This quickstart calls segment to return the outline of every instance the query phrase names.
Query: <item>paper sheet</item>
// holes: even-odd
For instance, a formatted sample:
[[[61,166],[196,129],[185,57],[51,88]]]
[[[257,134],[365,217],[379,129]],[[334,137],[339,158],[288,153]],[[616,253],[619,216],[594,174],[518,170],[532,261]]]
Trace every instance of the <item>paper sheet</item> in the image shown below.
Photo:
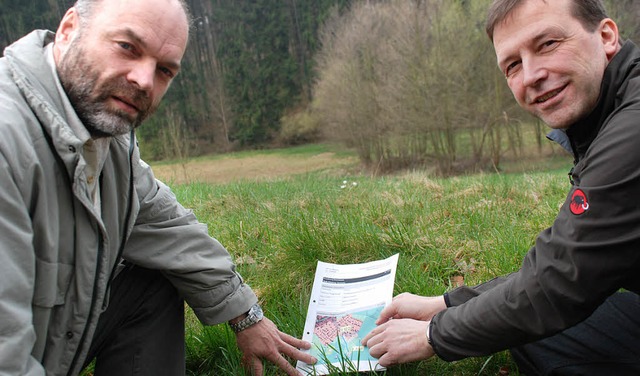
[[[330,370],[357,371],[384,370],[370,354],[367,348],[361,345],[361,340],[375,327],[375,323],[382,309],[391,302],[392,298],[398,259],[398,253],[386,259],[360,264],[337,265],[318,261],[303,335],[303,339],[313,344],[309,352],[319,361],[313,366],[299,361],[296,368],[304,374],[319,375],[328,374]]]

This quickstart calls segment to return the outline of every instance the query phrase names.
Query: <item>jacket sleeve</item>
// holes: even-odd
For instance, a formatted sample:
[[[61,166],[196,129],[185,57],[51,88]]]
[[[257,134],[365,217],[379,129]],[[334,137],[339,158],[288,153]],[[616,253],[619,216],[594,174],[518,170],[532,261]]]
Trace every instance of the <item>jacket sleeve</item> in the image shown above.
[[[460,305],[477,296],[509,280],[514,275],[511,274],[503,277],[497,277],[476,286],[461,286],[451,291],[444,294],[444,296],[447,307],[451,307]]]
[[[194,214],[179,204],[176,198],[166,185],[156,180],[149,166],[138,158],[136,153],[134,159],[136,186],[140,207],[136,221],[124,251],[124,258],[141,266],[162,271],[171,281],[204,324],[211,325],[227,321],[248,311],[251,306],[257,302],[257,297],[237,272],[228,252],[218,241],[209,236],[206,225],[198,222]]]
[[[32,242],[32,227],[28,210],[25,202],[16,182],[17,178],[13,173],[5,155],[0,153],[0,233],[2,237],[0,244],[0,375],[45,375],[44,368],[31,354],[36,340],[35,330],[32,323],[32,300],[34,292],[34,285],[36,262]]]
[[[640,150],[637,146],[640,130],[636,119],[640,114],[636,111],[626,111],[616,116],[600,134],[576,168],[576,181],[579,186],[573,187],[552,226],[539,235],[534,246],[526,255],[520,270],[503,283],[474,296],[456,294],[464,303],[441,312],[432,319],[430,333],[435,352],[444,360],[455,360],[470,356],[485,355],[553,335],[585,319],[609,296],[620,288],[639,291],[637,272],[640,265],[640,227],[640,206],[636,197],[640,189]],[[578,188],[586,195],[585,212],[571,210],[572,196]]]

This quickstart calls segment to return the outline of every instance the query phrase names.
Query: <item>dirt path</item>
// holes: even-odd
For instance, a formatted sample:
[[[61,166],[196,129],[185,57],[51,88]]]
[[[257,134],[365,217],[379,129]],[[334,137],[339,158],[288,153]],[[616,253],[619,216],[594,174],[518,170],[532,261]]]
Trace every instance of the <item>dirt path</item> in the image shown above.
[[[311,156],[297,156],[272,154],[237,158],[232,157],[219,159],[190,161],[185,164],[162,165],[152,166],[155,176],[163,181],[173,184],[179,184],[195,182],[203,182],[217,184],[222,184],[241,180],[260,181],[282,178],[293,175],[322,170],[344,170],[356,164],[356,158],[337,157],[334,153],[326,152]]]

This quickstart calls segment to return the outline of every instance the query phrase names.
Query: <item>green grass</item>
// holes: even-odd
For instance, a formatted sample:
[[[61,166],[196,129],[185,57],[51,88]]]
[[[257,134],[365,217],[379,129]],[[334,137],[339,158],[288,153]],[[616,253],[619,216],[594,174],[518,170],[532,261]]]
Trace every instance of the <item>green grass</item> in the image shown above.
[[[434,179],[419,173],[390,177],[339,176],[329,177],[324,173],[292,177],[284,181],[253,183],[248,182],[219,185],[193,184],[172,187],[178,198],[185,206],[193,209],[200,220],[208,225],[210,234],[222,242],[237,261],[239,271],[260,297],[267,315],[285,332],[301,337],[317,260],[335,263],[359,263],[388,257],[400,253],[394,293],[409,292],[425,295],[439,295],[452,288],[450,277],[463,274],[466,284],[472,285],[517,269],[526,251],[531,247],[538,232],[551,224],[568,190],[567,165],[547,172],[478,175],[443,179]],[[187,324],[188,368],[191,375],[235,375],[242,374],[234,337],[226,326],[202,327],[189,311]],[[447,363],[437,359],[390,368],[385,375],[451,374],[456,375],[496,375],[501,367],[515,368],[506,352],[492,356]],[[281,374],[273,367],[267,366],[267,375]]]

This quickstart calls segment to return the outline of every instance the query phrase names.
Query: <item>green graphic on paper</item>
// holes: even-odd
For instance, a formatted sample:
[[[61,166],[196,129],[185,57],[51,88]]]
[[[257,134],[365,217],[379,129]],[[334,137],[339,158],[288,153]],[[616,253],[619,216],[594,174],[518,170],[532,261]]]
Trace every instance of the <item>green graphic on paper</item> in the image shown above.
[[[376,326],[375,322],[379,316],[383,306],[370,309],[338,316],[327,316],[317,315],[312,342],[311,355],[318,359],[317,365],[331,364],[349,362],[353,364],[366,363],[376,361],[369,353],[368,348],[360,344],[361,340]]]

